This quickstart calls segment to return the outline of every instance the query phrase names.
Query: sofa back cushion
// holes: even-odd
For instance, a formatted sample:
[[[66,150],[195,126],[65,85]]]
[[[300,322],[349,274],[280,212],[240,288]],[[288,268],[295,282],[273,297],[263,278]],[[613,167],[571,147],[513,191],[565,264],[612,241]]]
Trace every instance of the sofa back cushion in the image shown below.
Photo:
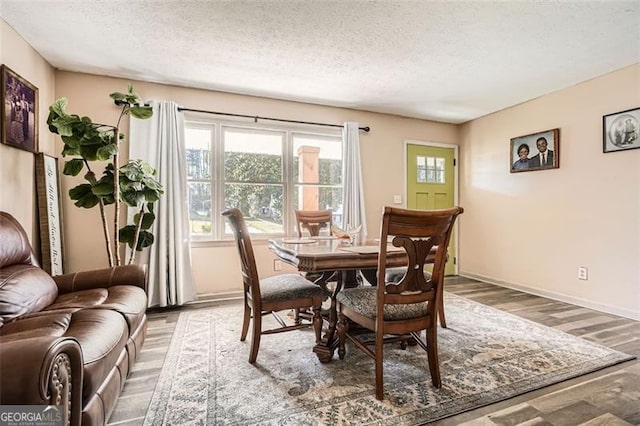
[[[57,287],[54,281],[44,270],[32,265],[12,265],[12,266],[0,268],[0,327],[4,323],[30,313],[38,312],[51,305],[58,295]]]
[[[37,264],[32,255],[32,250],[25,232],[16,219],[6,212],[0,212],[0,269],[17,264]]]
[[[0,212],[0,326],[13,319],[29,313],[37,312],[52,304],[59,292],[54,281],[44,270],[40,269],[33,255],[32,250],[25,232],[16,219],[6,212]]]

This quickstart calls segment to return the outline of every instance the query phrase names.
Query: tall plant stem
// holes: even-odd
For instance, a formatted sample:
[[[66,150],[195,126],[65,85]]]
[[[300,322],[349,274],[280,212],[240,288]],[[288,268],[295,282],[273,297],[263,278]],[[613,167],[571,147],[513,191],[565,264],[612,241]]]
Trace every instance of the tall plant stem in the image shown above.
[[[114,259],[111,242],[108,229],[107,222],[107,218],[104,203],[100,198],[99,204],[103,226],[103,231],[104,233],[107,252],[109,263],[109,267],[114,267]]]
[[[119,179],[119,157],[118,153],[119,149],[119,131],[117,125],[115,128],[115,134],[114,136],[116,140],[115,142],[118,147],[118,149],[113,157],[114,169],[114,206],[115,210],[114,225],[114,240],[116,264],[117,266],[121,266],[121,262],[119,246],[119,220],[120,202]]]
[[[105,239],[107,253],[110,268],[114,266],[114,259],[112,247],[108,229],[108,222],[104,204],[103,200],[99,197],[99,205]],[[89,172],[84,176],[92,185],[96,185],[96,180],[94,172],[91,169],[89,164],[87,160],[83,160]]]
[[[142,223],[144,215],[144,204],[139,211],[138,214],[139,218],[136,224],[135,236],[134,238],[133,245],[128,263],[128,264],[132,264],[135,259],[136,254],[137,250],[137,246]]]
[[[116,265],[120,267],[121,263],[119,245],[119,228],[120,200],[119,169],[119,152],[120,142],[119,125],[129,106],[129,103],[123,105],[118,121],[114,129],[114,136],[116,147],[117,147],[116,152],[113,157],[114,167],[114,201],[115,207],[114,230],[114,234]]]

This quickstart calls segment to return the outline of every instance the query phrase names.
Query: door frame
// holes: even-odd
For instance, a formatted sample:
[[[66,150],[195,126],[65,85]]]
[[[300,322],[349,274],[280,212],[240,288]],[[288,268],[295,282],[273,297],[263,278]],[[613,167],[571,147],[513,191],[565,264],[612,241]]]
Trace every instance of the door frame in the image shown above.
[[[459,205],[459,193],[458,189],[459,177],[459,146],[455,144],[451,144],[411,139],[403,139],[403,159],[403,180],[404,184],[403,193],[403,206],[407,208],[407,199],[408,193],[407,188],[408,184],[407,177],[408,145],[420,145],[429,147],[448,148],[454,150],[454,160],[455,164],[454,171],[454,182],[453,186],[454,194],[454,206]],[[454,224],[455,234],[454,232],[455,246],[455,251],[454,256],[457,260],[454,266],[455,275],[458,275],[459,271],[459,232],[458,228],[459,220]]]

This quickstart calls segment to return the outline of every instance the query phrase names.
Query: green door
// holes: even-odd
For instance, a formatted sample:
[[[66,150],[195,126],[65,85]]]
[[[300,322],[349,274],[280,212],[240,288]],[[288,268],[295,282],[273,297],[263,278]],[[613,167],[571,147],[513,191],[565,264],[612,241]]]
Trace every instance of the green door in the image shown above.
[[[455,148],[451,148],[412,144],[407,144],[407,208],[423,210],[430,210],[454,207],[455,178],[454,167]],[[452,234],[448,250],[449,256],[445,271],[446,276],[456,274],[455,261],[455,235]]]

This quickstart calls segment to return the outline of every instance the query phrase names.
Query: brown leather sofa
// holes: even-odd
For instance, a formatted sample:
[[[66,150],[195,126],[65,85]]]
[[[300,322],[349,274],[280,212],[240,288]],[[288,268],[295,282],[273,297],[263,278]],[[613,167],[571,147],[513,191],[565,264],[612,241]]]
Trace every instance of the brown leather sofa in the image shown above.
[[[25,233],[19,223],[9,214],[0,211],[0,405],[61,405],[65,424],[80,425],[102,425],[108,420],[145,338],[147,297],[144,290],[146,282],[145,269],[137,264],[52,277],[39,267]]]

